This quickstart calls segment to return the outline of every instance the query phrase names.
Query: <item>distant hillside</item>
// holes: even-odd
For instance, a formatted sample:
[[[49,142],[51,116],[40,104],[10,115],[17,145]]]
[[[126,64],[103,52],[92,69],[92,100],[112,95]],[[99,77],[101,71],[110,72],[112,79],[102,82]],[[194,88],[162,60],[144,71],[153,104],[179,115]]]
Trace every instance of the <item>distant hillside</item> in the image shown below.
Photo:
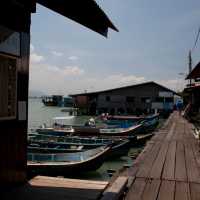
[[[29,90],[29,97],[39,97],[47,95],[44,93],[45,92],[35,90]]]

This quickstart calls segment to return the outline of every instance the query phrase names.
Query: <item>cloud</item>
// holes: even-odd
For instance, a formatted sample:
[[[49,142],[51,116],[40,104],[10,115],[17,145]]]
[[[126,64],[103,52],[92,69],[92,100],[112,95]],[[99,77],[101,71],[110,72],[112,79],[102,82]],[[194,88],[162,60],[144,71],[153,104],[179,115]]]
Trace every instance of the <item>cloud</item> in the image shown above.
[[[38,54],[38,53],[35,52],[35,48],[33,44],[30,44],[30,63],[39,63],[44,60],[44,57],[43,56]]]
[[[118,74],[117,75],[113,75],[109,76],[105,79],[105,81],[114,82],[116,83],[117,82],[120,84],[118,85],[130,84],[143,82],[145,81],[145,77],[141,76],[130,75]]]
[[[36,54],[38,53],[31,53],[30,56],[30,62],[33,63],[39,63],[44,60],[44,57],[41,55]]]
[[[62,71],[63,74],[66,75],[71,75],[75,76],[76,75],[80,75],[84,74],[84,70],[79,68],[78,66],[68,66],[64,67],[64,69]]]
[[[181,79],[174,79],[158,80],[160,79],[149,80],[144,76],[138,76],[133,74],[117,73],[110,74],[106,75],[95,73],[97,74],[91,74],[87,73],[84,69],[79,66],[75,65],[67,65],[62,66],[54,65],[43,62],[44,58],[42,55],[39,55],[35,52],[31,52],[30,77],[30,89],[35,90],[39,90],[44,92],[47,94],[61,94],[65,95],[70,94],[84,92],[86,89],[88,93],[89,92],[97,91],[115,88],[141,83],[149,81],[154,81],[160,84],[176,91],[184,89],[185,81]]]
[[[73,89],[72,93],[78,93],[87,90],[87,92],[91,92],[98,91],[115,88],[121,87],[129,85],[133,85],[139,83],[141,83],[147,81],[145,78],[146,77],[132,75],[120,74],[112,74],[114,75],[102,76],[85,76],[78,80],[72,84],[71,85],[71,89]]]
[[[76,81],[74,80],[79,80],[84,73],[84,70],[77,66],[67,66],[63,67],[59,66],[51,65],[44,63],[31,63],[30,68],[30,89],[33,90],[37,90],[35,89],[42,91],[47,94],[63,94],[65,95],[69,93],[66,91],[71,91],[71,86],[73,90],[76,85]]]
[[[63,53],[61,52],[53,51],[51,52],[54,56],[59,57],[63,56]]]
[[[68,60],[74,61],[78,60],[78,57],[76,56],[71,56],[67,58],[70,59]]]
[[[187,81],[183,79],[179,78],[175,79],[171,79],[163,80],[157,80],[156,82],[164,86],[173,90],[177,92],[178,91],[182,91],[185,87],[187,83]]]
[[[151,80],[147,79],[146,77],[133,75],[119,74],[114,74],[109,76],[101,77],[82,77],[81,79],[71,82],[71,93],[81,93],[87,90],[87,92],[101,91],[102,90],[111,89],[125,86],[137,84],[146,82],[151,81],[153,81],[166,87],[175,91],[182,91],[185,85],[186,81],[181,79],[171,79],[161,80],[157,79]]]
[[[51,65],[40,63],[36,64],[32,63],[30,69],[30,89],[34,90],[36,89],[44,92],[50,94],[62,94],[67,95],[67,94],[83,92],[85,90],[89,91],[87,92],[109,89],[134,84],[145,81],[145,78],[143,77],[132,75],[116,74],[105,76],[105,77],[97,75],[92,75],[86,74],[84,70],[78,66],[63,66],[65,67]]]
[[[30,52],[34,52],[35,48],[34,48],[33,44],[30,44]]]
[[[56,75],[61,76],[78,76],[84,74],[84,70],[77,66],[68,66],[62,67],[47,65],[46,64],[44,70],[48,71],[53,72],[56,77]]]

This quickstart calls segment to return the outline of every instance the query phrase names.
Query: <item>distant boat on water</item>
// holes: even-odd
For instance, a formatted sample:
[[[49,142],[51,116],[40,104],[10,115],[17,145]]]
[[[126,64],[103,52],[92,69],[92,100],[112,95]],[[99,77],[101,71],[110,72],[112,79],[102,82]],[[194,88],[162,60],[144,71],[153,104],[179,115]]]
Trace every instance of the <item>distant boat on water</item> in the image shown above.
[[[70,97],[64,97],[61,95],[53,95],[51,96],[44,96],[42,97],[42,101],[45,106],[50,106],[65,107],[73,107],[74,105],[73,99]]]
[[[45,106],[57,106],[61,107],[62,106],[63,96],[59,95],[54,95],[50,96],[46,96],[42,97],[42,101]]]

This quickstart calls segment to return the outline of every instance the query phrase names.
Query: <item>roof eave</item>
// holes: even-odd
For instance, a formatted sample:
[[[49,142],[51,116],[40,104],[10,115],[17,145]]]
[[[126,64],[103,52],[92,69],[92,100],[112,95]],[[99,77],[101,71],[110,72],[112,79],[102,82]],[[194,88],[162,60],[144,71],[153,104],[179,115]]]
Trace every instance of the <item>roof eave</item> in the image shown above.
[[[94,0],[86,0],[82,1],[72,0],[67,1],[65,0],[37,0],[37,4],[38,3],[74,21],[106,37],[107,37],[108,33],[108,29],[110,28],[118,32],[118,30],[111,21],[105,13],[98,5]]]

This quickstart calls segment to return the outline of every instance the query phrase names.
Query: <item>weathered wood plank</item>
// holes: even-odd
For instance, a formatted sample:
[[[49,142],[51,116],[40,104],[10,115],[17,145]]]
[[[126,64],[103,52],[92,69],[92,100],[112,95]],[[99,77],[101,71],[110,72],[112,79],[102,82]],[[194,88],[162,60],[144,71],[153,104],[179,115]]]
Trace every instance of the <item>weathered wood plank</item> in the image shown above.
[[[165,140],[171,140],[174,133],[175,127],[175,123],[173,122],[171,127],[167,135],[166,136]]]
[[[169,146],[167,154],[166,159],[164,166],[162,177],[164,179],[170,180],[174,180],[175,169],[176,147],[176,141],[172,141],[169,145]]]
[[[53,199],[57,198],[64,199],[97,199],[101,194],[106,187],[108,183],[109,182],[102,181],[104,182],[98,181],[82,180],[74,179],[60,178],[52,177],[38,176],[29,181],[29,187],[28,185],[25,190],[30,191],[26,194],[21,193],[23,194],[21,195],[28,195],[27,199],[31,199],[31,194],[33,194],[39,197],[40,195],[42,196],[46,196],[46,199]]]
[[[102,200],[117,200],[123,193],[125,189],[128,182],[128,177],[123,176],[119,176],[113,184],[107,189],[106,190],[103,194]]]
[[[171,138],[171,140],[176,140],[177,141],[179,137],[178,135],[180,130],[179,129],[179,124],[176,120],[175,122],[176,122],[173,134]]]
[[[185,182],[176,182],[175,198],[175,200],[190,200],[190,197],[189,184]]]
[[[59,187],[72,188],[89,189],[103,190],[107,186],[108,182],[107,183],[103,182],[103,184],[99,181],[100,182],[95,181],[81,180],[60,178],[47,177],[39,176],[29,181],[29,183],[31,186],[50,187]]]
[[[175,181],[170,181],[164,180],[166,181],[162,181],[161,186],[159,192],[158,199],[156,200],[174,200],[175,188]]]
[[[153,142],[148,142],[146,146],[142,152],[141,152],[133,163],[133,166],[132,167],[128,169],[128,174],[130,178],[130,176],[134,177],[136,174],[139,168],[139,167],[144,161],[146,157],[152,149],[155,143]]]
[[[160,141],[164,140],[167,133],[168,132],[161,133],[163,132],[159,132],[157,133],[156,133],[154,137],[153,136],[152,141]]]
[[[91,180],[75,179],[67,178],[55,177],[41,176],[37,176],[35,177],[28,182],[30,183],[34,183],[32,182],[38,181],[36,182],[42,181],[42,182],[46,180],[47,181],[56,183],[55,182],[55,181],[58,182],[56,181],[63,183],[61,182],[66,183],[72,182],[77,183],[90,184],[95,185],[93,184],[102,185],[107,185],[108,183],[108,181],[99,181]]]
[[[148,177],[150,171],[155,159],[156,159],[157,156],[160,148],[160,143],[158,142],[157,141],[152,149],[152,151],[148,153],[148,154],[145,158],[144,162],[141,165],[136,175],[136,177]]]
[[[185,151],[186,165],[188,180],[188,181],[193,182],[200,183],[200,174],[198,168],[197,163],[195,159],[193,151],[192,152],[191,144],[186,143],[185,146]]]
[[[156,158],[154,162],[151,170],[149,176],[149,178],[156,178],[154,179],[159,178],[157,179],[161,178],[162,171],[164,164],[166,156],[168,149],[168,144],[169,146],[168,142],[166,142],[162,144],[162,147],[161,147],[157,157]]]
[[[200,184],[194,183],[190,183],[190,190],[191,196],[191,200],[199,200],[200,198]]]
[[[158,193],[159,193],[159,189],[161,181],[159,180],[155,180],[155,179],[153,180],[148,180],[143,193],[142,198],[143,199],[153,200],[157,199]]]
[[[191,145],[192,148],[194,153],[195,159],[197,163],[198,170],[200,171],[200,145],[199,147],[200,143],[196,142],[195,144],[194,141]]]
[[[179,181],[187,181],[187,174],[186,169],[185,158],[184,147],[182,143],[178,141],[177,143],[176,156],[176,162],[175,175],[175,179]]]
[[[146,179],[144,178],[137,178],[134,182],[125,199],[128,200],[138,200],[142,199],[142,195],[146,184]]]

